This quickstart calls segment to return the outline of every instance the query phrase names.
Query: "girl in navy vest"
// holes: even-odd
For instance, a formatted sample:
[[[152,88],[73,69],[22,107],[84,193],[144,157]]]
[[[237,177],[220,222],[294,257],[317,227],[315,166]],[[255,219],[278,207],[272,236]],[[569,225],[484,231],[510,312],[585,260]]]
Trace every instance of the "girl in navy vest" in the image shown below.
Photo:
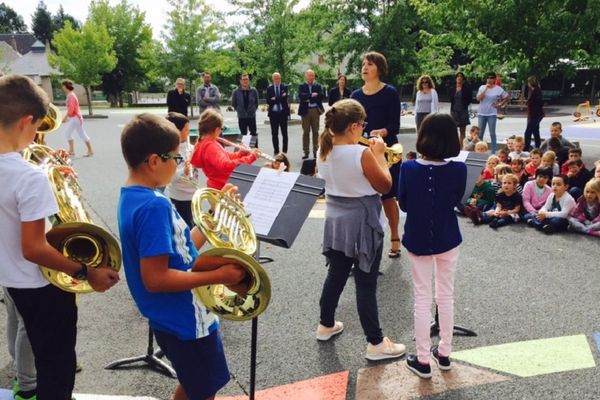
[[[467,169],[463,162],[445,161],[444,159],[458,155],[460,148],[455,122],[449,114],[429,114],[423,121],[418,134],[416,148],[423,158],[403,162],[401,167],[398,197],[401,209],[407,213],[402,244],[407,248],[412,272],[415,302],[415,334],[417,354],[407,357],[407,367],[421,378],[431,378],[430,353],[441,370],[449,370],[451,366],[449,358],[451,351],[453,331],[453,295],[455,270],[459,254],[458,247],[462,241],[454,208],[460,203],[465,190]],[[440,345],[431,347],[430,332],[432,294],[432,274],[435,275],[436,302],[439,311],[440,333]]]

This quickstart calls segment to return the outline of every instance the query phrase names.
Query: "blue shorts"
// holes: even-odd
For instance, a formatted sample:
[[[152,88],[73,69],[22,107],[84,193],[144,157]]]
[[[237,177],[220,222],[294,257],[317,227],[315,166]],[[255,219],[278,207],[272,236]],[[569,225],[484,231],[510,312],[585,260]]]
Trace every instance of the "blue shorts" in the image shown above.
[[[177,374],[178,379],[189,399],[207,399],[214,395],[229,382],[230,376],[218,328],[209,335],[199,339],[184,341],[169,333],[154,331],[157,342],[171,363]]]

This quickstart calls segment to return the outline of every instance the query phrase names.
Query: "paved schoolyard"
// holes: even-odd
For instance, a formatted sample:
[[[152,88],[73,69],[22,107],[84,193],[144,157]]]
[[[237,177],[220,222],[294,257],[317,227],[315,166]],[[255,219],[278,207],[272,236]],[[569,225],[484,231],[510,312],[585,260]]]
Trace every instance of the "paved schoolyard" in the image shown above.
[[[456,337],[457,369],[450,375],[437,376],[433,383],[421,383],[405,371],[403,361],[371,363],[364,359],[365,343],[357,317],[352,278],[340,301],[337,317],[347,325],[344,333],[329,343],[318,343],[314,337],[318,316],[318,299],[326,270],[319,250],[323,222],[318,213],[307,220],[291,250],[263,244],[262,253],[276,260],[265,265],[271,280],[273,294],[269,308],[259,319],[257,390],[266,390],[261,398],[295,399],[394,399],[418,396],[434,399],[594,399],[600,398],[600,378],[598,342],[594,335],[600,331],[600,240],[572,234],[546,236],[518,224],[494,231],[486,226],[475,227],[463,218],[460,223],[464,238],[456,281],[456,321],[476,330],[478,337]],[[77,353],[84,370],[77,377],[76,392],[103,395],[149,396],[168,399],[174,386],[174,380],[142,367],[116,371],[106,371],[102,367],[115,359],[143,354],[146,349],[146,323],[137,310],[124,281],[107,293],[81,296]],[[92,159],[75,157],[74,162],[87,201],[96,221],[116,234],[116,206],[119,190],[126,177],[126,168],[120,153],[119,137],[122,127],[137,110],[96,110],[108,115],[108,119],[86,120],[86,127],[94,143],[96,154]],[[379,288],[380,317],[385,334],[414,351],[412,336],[412,290],[407,259],[392,260],[384,257]],[[250,322],[223,322],[223,338],[233,379],[220,396],[239,396],[249,389]],[[0,306],[0,387],[9,387],[12,375],[5,343],[5,310]],[[581,139],[586,165],[600,158],[600,130]],[[301,129],[297,125],[290,127],[290,155],[294,171],[298,171],[301,164]],[[508,117],[498,123],[499,138],[523,131],[525,119]],[[259,118],[260,143],[265,152],[271,152],[269,127]],[[406,151],[414,150],[415,134],[404,134],[399,137]],[[60,130],[47,138],[52,147],[66,146]],[[236,126],[234,114],[225,113],[227,125]],[[547,118],[541,123],[544,132],[555,118]],[[415,126],[411,116],[402,120],[403,126]],[[572,117],[556,116],[567,127]],[[325,388],[325,396],[314,395],[319,387]],[[82,143],[76,142],[78,154],[83,154]],[[145,111],[161,113],[165,110],[150,109]]]

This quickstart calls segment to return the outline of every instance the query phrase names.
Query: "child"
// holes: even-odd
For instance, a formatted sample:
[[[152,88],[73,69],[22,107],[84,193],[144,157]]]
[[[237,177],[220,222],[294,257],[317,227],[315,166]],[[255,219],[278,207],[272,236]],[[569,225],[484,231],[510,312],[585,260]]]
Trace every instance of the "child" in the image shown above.
[[[567,165],[569,161],[577,160],[581,160],[582,156],[582,150],[579,148],[572,148],[568,150],[568,160],[563,163],[561,167],[560,173],[566,175],[568,174],[568,167]],[[586,168],[585,164],[583,164],[583,168]]]
[[[550,234],[561,231],[565,231],[569,225],[568,216],[575,205],[575,201],[567,191],[569,186],[569,179],[564,175],[559,175],[552,178],[552,192],[548,197],[545,204],[538,212],[528,223],[531,226],[535,226],[537,230],[542,230],[545,234]]]
[[[383,248],[384,230],[379,221],[382,215],[382,205],[380,193],[387,193],[391,188],[392,180],[384,155],[386,146],[381,138],[371,138],[369,148],[357,144],[363,131],[366,114],[364,108],[355,100],[345,99],[337,102],[325,113],[325,129],[320,136],[320,147],[317,159],[319,174],[325,180],[326,202],[327,207],[323,243],[323,253],[326,257],[329,265],[320,300],[320,321],[316,334],[317,340],[326,341],[343,332],[344,324],[335,320],[335,311],[353,264],[356,289],[356,298],[361,325],[368,342],[365,356],[369,360],[378,360],[401,357],[405,352],[405,345],[396,344],[382,334],[378,317],[376,286]]]
[[[497,150],[496,154],[498,157],[501,163],[511,164],[510,163],[509,152],[504,148]]]
[[[556,163],[556,155],[554,151],[549,150],[542,154],[541,160],[540,167],[545,168],[551,168],[554,176],[554,175],[558,175],[560,171],[558,163]]]
[[[488,153],[488,148],[489,150],[487,143],[484,141],[480,141],[475,144],[475,152],[480,153]]]
[[[204,307],[191,292],[192,288],[217,283],[233,285],[238,284],[245,276],[244,270],[229,259],[218,257],[199,257],[193,242],[201,245],[204,240],[196,227],[191,231],[166,197],[154,189],[159,186],[169,183],[183,159],[178,153],[180,142],[180,134],[174,126],[163,118],[148,114],[142,114],[133,118],[124,128],[121,137],[122,152],[129,169],[128,179],[121,189],[118,210],[118,222],[123,254],[123,262],[130,291],[140,311],[149,321],[159,345],[173,365],[179,380],[173,399],[209,399],[229,381],[229,373],[218,329],[219,325],[218,318]]]
[[[536,176],[536,170],[540,167],[542,155],[540,150],[535,148],[531,150],[530,155],[530,161],[526,164],[525,169],[525,171],[530,178],[531,179]]]
[[[547,184],[552,178],[552,171],[548,168],[537,168],[535,176],[535,180],[526,182],[523,191],[523,201],[524,211],[523,220],[528,224],[531,219],[536,215],[538,210],[544,205],[548,197],[552,193],[552,189]]]
[[[413,151],[408,151],[406,155],[406,160],[412,160],[417,159],[417,153]]]
[[[514,151],[514,141],[516,137],[516,135],[510,135],[506,140],[506,147],[509,153],[513,151]]]
[[[164,192],[166,196],[168,196],[180,215],[191,230],[195,226],[193,220],[191,202],[194,194],[197,189],[189,180],[197,181],[197,173],[189,161],[192,151],[192,147],[189,141],[189,120],[185,115],[171,111],[167,116],[167,120],[173,123],[179,131],[180,135],[179,153],[183,158],[184,162],[177,167],[177,171],[172,180],[166,188]]]
[[[494,179],[496,166],[499,164],[499,159],[498,157],[494,155],[490,155],[486,163],[486,167],[484,169],[483,176],[484,174],[484,179],[489,180],[490,180]]]
[[[591,173],[592,172],[595,178],[600,178],[600,160],[598,160],[594,163],[595,167],[592,169]]]
[[[471,126],[471,128],[468,135],[467,136],[463,141],[463,146],[462,150],[467,151],[475,151],[475,145],[480,141],[479,138],[479,128],[476,126]]]
[[[496,228],[510,224],[519,221],[519,216],[522,204],[522,196],[517,192],[518,178],[513,174],[507,174],[502,177],[502,189],[496,195],[496,209],[488,213],[475,212],[473,219],[474,224],[488,223],[491,228]]]
[[[541,144],[540,149],[543,152],[550,149],[550,142],[553,138],[557,138],[559,142],[559,147],[563,147],[572,148],[576,147],[575,145],[563,137],[562,136],[562,124],[559,122],[552,122],[550,130],[550,138],[547,139]]]
[[[221,190],[238,164],[252,164],[257,158],[261,151],[255,148],[250,151],[229,152],[225,150],[217,140],[223,129],[223,118],[219,112],[213,109],[207,109],[200,115],[199,126],[199,131],[200,137],[194,148],[191,160],[191,163],[194,167],[202,169],[207,179],[207,187]]]
[[[417,151],[422,155],[422,159],[404,162],[401,166],[399,190],[399,202],[401,209],[407,213],[402,242],[407,249],[411,267],[415,301],[414,312],[415,337],[417,354],[407,356],[407,368],[422,378],[431,378],[430,355],[442,371],[451,369],[450,355],[452,350],[454,303],[453,296],[455,271],[459,255],[459,246],[462,239],[454,209],[460,202],[464,192],[466,183],[466,166],[463,162],[444,161],[444,159],[456,156],[461,150],[453,118],[447,114],[436,113],[426,117],[422,123],[417,139]],[[430,331],[432,292],[432,275],[435,276],[436,301],[439,313],[440,329],[440,345],[431,347]]]
[[[521,136],[516,136],[514,139],[513,147],[513,151],[509,152],[509,157],[511,161],[517,159],[526,159],[530,156],[528,152],[523,150],[525,145],[524,142],[524,138]]]
[[[583,189],[587,183],[592,177],[590,173],[585,167],[581,159],[577,159],[566,162],[568,170],[567,175],[569,179],[569,193],[573,198],[577,200],[583,193]]]
[[[16,395],[23,398],[57,399],[70,399],[74,388],[76,366],[75,347],[77,332],[77,307],[74,293],[70,293],[50,284],[41,273],[39,264],[88,282],[95,291],[103,292],[119,281],[118,273],[104,265],[92,268],[67,258],[46,241],[46,218],[57,213],[58,209],[48,178],[42,170],[25,161],[19,153],[32,142],[37,130],[48,110],[49,101],[46,94],[29,78],[17,75],[7,75],[0,78],[0,174],[0,251],[0,286],[5,287],[11,301],[6,305],[13,308],[8,313],[18,313],[22,319],[12,319],[13,323],[23,324],[16,329],[19,335],[26,334],[31,344],[37,372],[37,387],[27,393],[17,391]],[[18,365],[23,348],[16,344],[23,338],[16,337],[14,343],[9,343]],[[9,331],[16,328],[7,325]]]
[[[577,201],[576,205],[572,210],[569,219],[569,228],[570,230],[582,233],[586,233],[593,236],[600,237],[600,179],[596,178],[592,178],[585,186],[583,196]]]
[[[495,193],[498,193],[502,188],[502,180],[505,174],[512,174],[512,169],[510,165],[506,164],[498,164],[495,169],[495,173],[494,178],[492,181],[492,186]],[[517,184],[517,192],[522,196],[523,187],[519,184]]]
[[[287,172],[290,172],[291,165],[289,160],[286,154],[282,152],[281,152],[274,156],[274,161],[272,162],[265,163],[264,167],[270,168]]]
[[[477,179],[475,185],[471,194],[467,200],[466,204],[461,211],[470,219],[474,208],[476,208],[483,212],[489,210],[494,205],[495,199],[495,192],[491,180],[484,180],[483,170]]]
[[[524,167],[525,163],[523,158],[517,158],[511,160],[511,165],[512,173],[518,177],[519,181],[519,185],[522,186],[529,180],[529,177],[525,171]]]

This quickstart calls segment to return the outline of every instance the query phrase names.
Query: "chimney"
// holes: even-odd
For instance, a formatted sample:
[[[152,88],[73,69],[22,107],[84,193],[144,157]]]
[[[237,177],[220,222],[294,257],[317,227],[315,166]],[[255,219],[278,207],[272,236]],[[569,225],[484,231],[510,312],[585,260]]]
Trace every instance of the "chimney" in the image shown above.
[[[11,40],[10,44],[13,48],[15,51],[19,52],[18,47],[17,49],[17,44],[16,39],[14,35],[11,36]]]

